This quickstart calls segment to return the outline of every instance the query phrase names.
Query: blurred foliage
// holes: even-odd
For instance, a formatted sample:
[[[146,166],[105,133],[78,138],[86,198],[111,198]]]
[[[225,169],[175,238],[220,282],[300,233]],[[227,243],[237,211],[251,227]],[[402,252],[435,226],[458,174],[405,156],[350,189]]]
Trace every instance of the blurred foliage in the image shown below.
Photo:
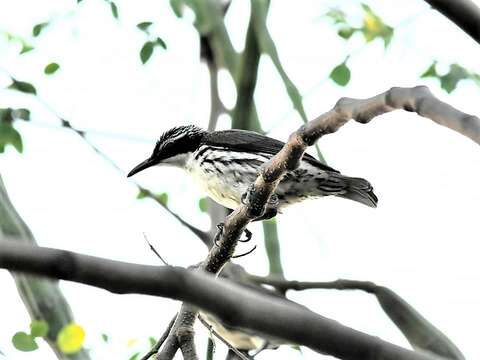
[[[449,71],[443,74],[439,74],[437,70],[437,61],[434,61],[430,66],[420,77],[423,78],[437,78],[440,82],[441,88],[450,93],[456,89],[458,84],[462,80],[473,80],[480,88],[480,74],[470,71],[466,69],[460,65],[455,63],[450,65]]]
[[[167,49],[167,46],[163,39],[157,36],[153,36],[150,31],[150,27],[154,24],[151,22],[147,21],[143,22],[137,24],[137,28],[142,31],[149,35],[150,40],[146,41],[142,47],[139,54],[142,64],[145,64],[151,57],[155,48],[159,46],[164,49]]]
[[[154,198],[164,206],[167,206],[168,204],[168,200],[169,198],[168,193],[164,192],[163,193],[155,194],[153,194]],[[143,189],[140,189],[136,197],[138,199],[142,199],[146,198],[151,197],[151,193]]]
[[[14,334],[12,338],[12,343],[15,348],[20,351],[29,352],[38,349],[38,345],[34,339],[38,337],[43,337],[47,336],[49,329],[48,322],[41,320],[33,320],[30,325],[30,333],[28,333],[21,331]]]
[[[341,10],[337,8],[333,8],[326,13],[326,16],[329,17],[338,28],[337,32],[340,37],[347,40],[356,32],[363,34],[366,42],[370,42],[378,38],[383,40],[385,48],[390,44],[394,34],[394,29],[383,21],[381,17],[377,14],[366,4],[361,4],[364,13],[363,16],[362,26],[358,27],[354,26],[347,18],[345,13]]]
[[[21,136],[19,132],[15,129],[13,125],[13,121],[17,119],[21,119],[27,121],[30,119],[30,114],[29,110],[25,109],[0,108],[0,153],[4,152],[7,145],[13,146],[19,153],[23,153],[23,141]]]
[[[198,201],[198,205],[201,212],[208,212],[208,198],[204,197]]]
[[[83,328],[79,325],[74,323],[70,323],[63,327],[58,334],[57,339],[57,344],[59,348],[62,352],[66,354],[70,354],[78,352],[82,347],[84,342],[85,336],[85,332]]]

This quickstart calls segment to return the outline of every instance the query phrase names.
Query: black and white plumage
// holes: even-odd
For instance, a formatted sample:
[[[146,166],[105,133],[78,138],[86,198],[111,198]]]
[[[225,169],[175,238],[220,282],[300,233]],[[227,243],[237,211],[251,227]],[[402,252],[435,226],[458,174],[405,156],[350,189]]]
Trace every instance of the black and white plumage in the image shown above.
[[[250,131],[234,130],[207,132],[193,125],[176,127],[165,132],[158,141],[151,156],[132,170],[128,176],[155,165],[171,165],[185,169],[212,199],[228,208],[235,209],[241,202],[242,196],[254,180],[261,165],[272,157],[284,146],[283,142]],[[278,200],[267,209],[267,217],[272,217],[279,210],[291,204],[307,199],[333,195],[353,200],[374,208],[378,200],[369,182],[363,179],[343,175],[338,171],[320,162],[308,154],[304,154],[299,168],[287,174],[278,185],[275,193]]]

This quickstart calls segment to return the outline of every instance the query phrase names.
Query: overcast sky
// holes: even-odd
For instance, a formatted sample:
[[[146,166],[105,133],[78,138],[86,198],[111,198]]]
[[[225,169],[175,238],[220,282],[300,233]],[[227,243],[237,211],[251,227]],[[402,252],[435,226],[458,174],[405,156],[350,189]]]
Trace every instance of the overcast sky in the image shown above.
[[[79,128],[91,130],[89,138],[127,171],[150,154],[155,139],[171,126],[192,123],[207,127],[209,110],[208,74],[198,57],[198,40],[190,12],[181,21],[173,15],[166,0],[117,1],[121,20],[113,20],[108,3],[98,0],[84,0],[78,7],[75,1],[36,1],[21,0],[0,2],[0,30],[29,38],[33,24],[55,20],[34,43],[36,50],[19,57],[17,48],[0,36],[0,88],[10,84],[5,71],[19,79],[34,83],[43,102],[2,90],[0,107],[19,106],[32,108],[32,122],[16,125],[24,138],[25,150],[21,156],[10,148],[0,156],[0,171],[15,206],[33,231],[40,245],[143,264],[159,264],[142,239],[144,231],[160,252],[171,264],[187,266],[204,258],[206,251],[202,244],[168,214],[149,200],[136,201],[136,189],[125,177],[102,160],[74,134],[59,128],[57,113]],[[350,122],[336,134],[323,138],[319,144],[329,164],[348,175],[362,177],[371,181],[380,200],[376,210],[343,199],[329,198],[299,204],[278,217],[284,267],[288,279],[325,281],[343,278],[370,280],[393,289],[454,341],[468,359],[479,358],[478,329],[480,296],[479,277],[480,152],[478,146],[465,137],[410,113],[399,111],[381,116],[366,126]],[[359,33],[347,43],[338,37],[329,20],[322,16],[335,1],[286,2],[273,0],[268,23],[286,71],[305,96],[304,103],[310,119],[330,109],[341,96],[370,97],[394,86],[429,85],[437,97],[468,113],[480,114],[478,85],[463,80],[451,95],[442,90],[436,80],[418,78],[435,59],[443,71],[453,62],[480,73],[480,47],[463,32],[420,0],[388,1],[366,1],[396,32],[386,52],[380,39],[366,45]],[[60,283],[73,309],[77,320],[87,331],[86,346],[95,358],[127,359],[132,353],[148,349],[148,336],[158,337],[180,304],[169,300],[130,295],[119,296],[91,287],[65,282]],[[290,294],[292,298],[319,313],[355,328],[408,348],[408,343],[384,314],[373,296],[355,292],[314,291]],[[301,124],[269,59],[261,58],[256,98],[261,123],[273,137],[283,140]],[[209,228],[209,217],[198,210],[198,199],[204,196],[180,170],[158,168],[144,172],[135,179],[156,192],[168,192],[171,207],[198,227]],[[28,329],[29,319],[9,274],[2,270],[0,280],[2,292],[0,349],[10,359],[44,359],[54,357],[44,342],[39,351],[27,354],[16,351],[9,340],[16,331]],[[241,50],[249,12],[248,2],[234,0],[226,19],[235,48]],[[137,53],[148,38],[134,26],[141,21],[155,21],[154,31],[167,43],[167,50],[157,49],[147,65],[142,66]],[[267,265],[260,225],[250,225],[258,251],[237,261],[252,273],[267,274]],[[343,89],[327,79],[331,69],[350,55],[351,83]],[[235,105],[234,85],[226,72],[220,72],[221,96],[227,106]],[[343,1],[342,8],[354,23],[361,25],[362,11],[357,1]],[[54,76],[44,76],[43,67],[54,60],[62,66]],[[196,341],[203,355],[207,336],[199,327],[202,337]],[[303,358],[294,350],[281,350],[284,358]],[[266,351],[258,359],[277,359],[278,352]],[[229,117],[221,117],[219,128],[229,128]],[[109,334],[112,343],[102,344],[100,333]],[[305,350],[304,358],[319,358],[318,354]],[[217,353],[225,352],[219,343]]]

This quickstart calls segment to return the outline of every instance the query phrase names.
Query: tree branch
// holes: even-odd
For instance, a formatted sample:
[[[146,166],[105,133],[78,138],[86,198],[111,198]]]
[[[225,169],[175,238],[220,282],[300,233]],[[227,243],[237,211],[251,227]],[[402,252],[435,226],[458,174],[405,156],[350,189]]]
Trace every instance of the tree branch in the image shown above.
[[[216,279],[212,276],[198,271],[191,271],[176,267],[159,267],[127,263],[59,250],[32,246],[5,241],[0,243],[0,267],[16,271],[23,271],[54,278],[73,281],[99,287],[120,294],[132,293],[153,295],[172,298],[197,306],[215,315],[227,324],[269,335],[296,344],[304,345],[316,351],[349,360],[367,359],[428,360],[439,359],[427,354],[413,352],[374,337],[352,329],[326,318],[290,301],[263,295],[225,280]]]
[[[157,353],[167,338],[174,323],[177,317],[177,313],[172,319],[161,337],[148,353],[139,360],[146,360],[150,359],[151,356]]]
[[[480,43],[480,9],[472,0],[424,0],[429,4],[453,22],[478,43]]]

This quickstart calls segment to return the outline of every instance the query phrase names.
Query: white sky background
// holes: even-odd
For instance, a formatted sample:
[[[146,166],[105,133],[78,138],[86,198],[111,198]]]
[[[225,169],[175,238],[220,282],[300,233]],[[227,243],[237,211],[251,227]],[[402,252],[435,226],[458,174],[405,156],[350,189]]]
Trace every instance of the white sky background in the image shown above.
[[[397,111],[377,118],[366,127],[352,122],[335,134],[321,139],[320,146],[329,164],[348,175],[364,177],[373,183],[380,201],[377,210],[333,197],[297,205],[278,217],[284,266],[287,278],[301,280],[333,280],[339,278],[369,280],[392,288],[455,342],[468,359],[479,358],[478,331],[480,295],[479,240],[478,226],[480,205],[480,153],[478,146],[463,136],[410,113]],[[79,128],[98,131],[89,138],[127,171],[150,153],[154,139],[173,125],[193,123],[206,127],[209,113],[208,74],[198,57],[198,42],[190,13],[181,21],[174,16],[166,1],[117,1],[121,21],[113,20],[108,3],[98,0],[86,0],[78,7],[74,1],[1,1],[0,5],[0,30],[28,37],[34,24],[57,18],[34,43],[37,50],[18,57],[18,49],[0,40],[0,66],[19,79],[34,83],[43,101]],[[39,101],[1,90],[0,107],[21,106],[32,108],[32,123],[16,124],[24,139],[25,151],[21,156],[10,148],[0,158],[0,171],[15,206],[32,229],[39,244],[131,262],[159,264],[142,239],[145,231],[160,253],[172,264],[187,266],[205,258],[204,245],[150,200],[137,201],[135,187],[88,148],[76,135],[57,127],[58,119]],[[288,74],[306,97],[303,101],[310,119],[327,110],[342,96],[369,97],[394,86],[429,85],[436,96],[468,113],[480,114],[477,85],[463,80],[452,94],[442,91],[437,81],[417,78],[436,58],[445,69],[452,61],[479,73],[480,46],[445,18],[429,9],[422,0],[366,1],[396,32],[386,53],[379,39],[365,46],[360,34],[345,43],[322,15],[334,1],[276,2],[272,1],[268,24]],[[116,295],[91,287],[65,282],[60,284],[72,307],[77,320],[87,331],[86,345],[94,358],[128,358],[132,353],[148,349],[147,336],[159,337],[178,306],[174,301],[144,296]],[[317,291],[289,294],[313,310],[353,327],[403,346],[409,345],[383,312],[374,297],[360,292]],[[270,135],[283,140],[301,124],[269,59],[262,58],[256,96],[260,118],[265,129],[273,129]],[[169,193],[171,208],[205,230],[209,225],[208,216],[199,212],[197,202],[203,195],[180,170],[155,168],[135,178],[151,190]],[[54,358],[45,342],[40,350],[29,354],[16,351],[9,341],[14,332],[27,329],[30,321],[8,272],[0,272],[1,303],[0,349],[10,359],[41,359]],[[167,42],[168,50],[157,49],[148,64],[142,67],[138,54],[147,37],[134,26],[141,21],[156,21],[155,32]],[[248,2],[234,0],[226,20],[236,49],[241,50],[249,13]],[[237,261],[252,273],[266,274],[267,264],[259,224],[250,225],[258,251]],[[348,63],[352,71],[352,82],[344,89],[326,80],[332,68],[353,52]],[[236,95],[230,77],[222,72],[220,84],[223,99],[231,107]],[[280,352],[264,351],[258,359],[303,358],[297,351],[286,349]],[[360,24],[362,15],[358,1],[344,1],[341,8]],[[50,78],[43,74],[44,65],[56,60],[62,68]],[[205,354],[206,336],[197,339],[200,355]],[[8,86],[8,78],[0,71],[0,87]],[[108,333],[112,343],[104,345],[99,334]],[[320,358],[318,354],[305,350],[304,358]],[[108,137],[100,132],[126,134],[126,137]],[[229,120],[223,116],[218,126],[228,128]],[[224,347],[219,343],[217,358],[223,358]],[[133,347],[125,345],[131,338],[140,339]]]

